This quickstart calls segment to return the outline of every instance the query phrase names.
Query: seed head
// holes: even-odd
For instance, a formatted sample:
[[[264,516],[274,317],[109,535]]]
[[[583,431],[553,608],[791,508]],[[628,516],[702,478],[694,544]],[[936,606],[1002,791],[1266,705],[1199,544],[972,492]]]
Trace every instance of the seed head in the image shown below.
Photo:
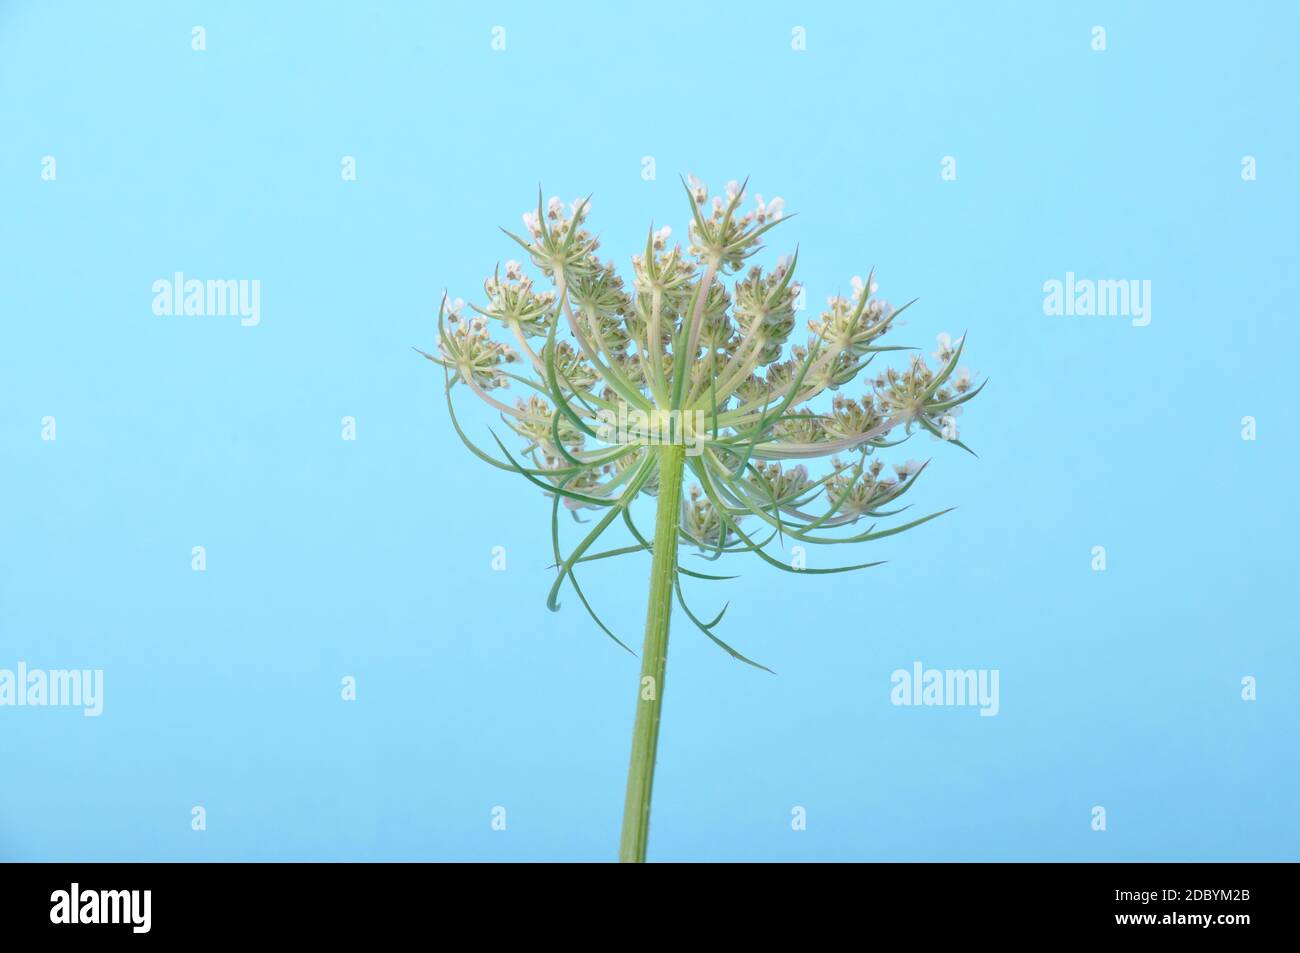
[[[633,501],[660,493],[658,443],[683,443],[694,483],[682,499],[678,541],[710,556],[747,551],[782,569],[792,568],[769,551],[788,539],[799,544],[867,541],[924,523],[938,513],[888,529],[844,530],[863,518],[886,518],[899,510],[884,508],[912,489],[927,464],[909,459],[887,468],[880,455],[920,430],[961,447],[955,417],[979,391],[968,368],[957,368],[966,337],[939,333],[932,366],[916,350],[881,344],[908,305],[896,309],[879,297],[874,274],[850,278],[850,295],[832,294],[804,340],[794,339],[803,286],[795,280],[799,254],[781,256],[770,268],[753,261],[770,229],[788,220],[782,198],[747,197],[745,182],[732,181],[710,201],[709,187],[691,174],[683,181],[690,215],[682,246],[669,225],[651,227],[625,278],[597,256],[599,242],[589,230],[590,200],[543,199],[522,215],[523,235],[507,233],[524,253],[493,271],[472,319],[463,317],[464,301],[444,296],[439,310],[437,355],[424,354],[446,372],[448,406],[454,417],[453,390],[461,384],[492,406],[525,445],[518,457],[497,439],[501,458],[472,444],[456,421],[457,432],[479,457],[525,478],[572,511],[595,510],[604,515],[570,557],[560,559],[550,605],[566,579],[577,588],[575,568],[620,515],[632,535],[632,549],[651,549],[650,536],[635,523]],[[896,351],[910,355],[900,366],[871,367]],[[810,469],[825,460],[821,476]]]

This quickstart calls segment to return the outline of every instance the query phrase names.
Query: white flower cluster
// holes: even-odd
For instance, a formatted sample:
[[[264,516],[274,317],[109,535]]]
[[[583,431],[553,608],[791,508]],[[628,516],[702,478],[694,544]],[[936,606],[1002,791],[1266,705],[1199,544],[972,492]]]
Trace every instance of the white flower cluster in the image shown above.
[[[684,248],[667,225],[652,229],[634,259],[630,284],[597,255],[598,241],[587,229],[590,201],[550,198],[522,215],[524,235],[512,237],[525,255],[506,261],[484,285],[489,300],[466,322],[461,299],[445,299],[440,314],[439,354],[427,356],[493,406],[525,444],[525,460],[497,462],[549,488],[571,508],[623,507],[638,493],[657,493],[657,455],[642,446],[611,444],[598,437],[597,421],[619,413],[699,415],[709,423],[694,470],[701,483],[683,500],[682,537],[706,550],[759,549],[743,525],[765,523],[770,531],[808,542],[844,541],[827,535],[862,518],[875,516],[914,485],[925,464],[911,459],[895,464],[887,477],[879,454],[919,429],[959,445],[956,417],[978,390],[967,367],[957,367],[965,338],[939,334],[932,367],[916,352],[900,367],[866,370],[884,353],[901,349],[879,343],[903,312],[879,297],[875,277],[852,276],[849,296],[832,295],[804,341],[793,340],[800,285],[793,279],[799,256],[782,257],[770,270],[746,262],[760,250],[765,233],[784,219],[784,201],[756,194],[749,203],[745,183],[730,181],[716,197],[693,174],[684,179],[691,215]],[[830,472],[812,477],[805,461],[830,458]],[[866,391],[853,398],[840,391],[858,378],[869,382]],[[490,390],[518,388],[513,405],[495,400]],[[551,282],[547,291],[535,291],[529,265]],[[490,324],[511,337],[511,344],[492,340]],[[813,515],[808,506],[820,497],[827,511]]]

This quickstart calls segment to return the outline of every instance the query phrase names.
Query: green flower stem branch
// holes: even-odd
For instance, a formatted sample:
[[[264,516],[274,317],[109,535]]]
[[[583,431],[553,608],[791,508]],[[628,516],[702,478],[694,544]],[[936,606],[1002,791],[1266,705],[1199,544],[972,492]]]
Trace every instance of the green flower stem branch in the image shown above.
[[[831,295],[801,342],[794,337],[805,302],[803,286],[794,281],[798,252],[765,268],[747,262],[764,248],[761,239],[785,219],[782,199],[757,196],[747,212],[745,183],[731,183],[717,196],[692,176],[683,182],[691,209],[685,244],[673,242],[670,226],[649,229],[643,251],[633,256],[631,284],[598,255],[599,239],[586,227],[591,202],[552,199],[523,214],[524,236],[505,232],[524,252],[524,261],[508,260],[484,282],[484,302],[470,305],[445,295],[438,310],[438,353],[418,352],[442,368],[449,419],[458,437],[479,460],[521,478],[551,497],[552,582],[545,604],[555,612],[567,585],[601,631],[629,653],[633,650],[603,622],[578,580],[596,560],[645,553],[652,566],[619,859],[645,861],[673,601],[693,627],[737,661],[771,672],[718,637],[726,606],[707,622],[690,609],[686,590],[735,577],[704,572],[678,558],[684,547],[708,564],[749,554],[778,570],[805,577],[851,572],[882,564],[880,560],[843,565],[809,565],[808,545],[866,543],[920,526],[948,511],[942,510],[882,528],[880,523],[911,508],[896,503],[915,486],[929,461],[894,462],[890,473],[882,456],[915,435],[968,450],[958,438],[956,417],[983,386],[959,362],[966,340],[939,333],[934,367],[914,348],[879,343],[904,311],[875,296],[873,277],[851,279],[852,293]],[[493,453],[470,440],[456,414],[453,390],[472,392],[522,444],[515,451],[492,429]],[[658,498],[652,539],[638,529],[634,505],[643,495]],[[561,506],[582,526],[583,538],[564,552]],[[867,370],[874,361],[910,351],[906,365]],[[596,546],[606,533],[622,535],[618,543]],[[579,517],[584,510],[604,511],[592,521]],[[854,383],[866,386],[856,397],[844,392]]]
[[[663,699],[669,631],[677,568],[677,537],[681,514],[681,493],[685,460],[684,446],[665,446],[658,449],[660,481],[639,689],[634,724],[619,858],[620,862],[645,862],[648,842],[651,800]]]

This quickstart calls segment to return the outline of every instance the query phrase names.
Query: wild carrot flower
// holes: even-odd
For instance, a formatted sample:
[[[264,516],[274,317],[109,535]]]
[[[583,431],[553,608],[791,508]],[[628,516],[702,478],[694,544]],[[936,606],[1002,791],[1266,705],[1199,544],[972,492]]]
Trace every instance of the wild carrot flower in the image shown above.
[[[444,370],[448,411],[458,435],[479,459],[524,478],[551,497],[555,578],[546,601],[553,611],[566,583],[605,633],[619,641],[597,615],[577,579],[585,563],[640,551],[652,555],[646,629],[620,858],[643,861],[673,598],[694,626],[733,657],[756,666],[715,632],[723,614],[705,622],[687,606],[681,579],[723,579],[680,564],[678,547],[692,547],[707,559],[748,552],[780,571],[807,574],[842,573],[879,564],[797,568],[773,553],[788,539],[799,544],[869,542],[918,526],[942,514],[938,512],[882,529],[877,522],[903,512],[895,503],[915,486],[928,463],[909,459],[886,467],[880,456],[921,430],[960,447],[955,417],[978,390],[968,369],[957,367],[966,339],[940,333],[933,366],[915,349],[881,343],[905,310],[876,297],[874,275],[852,277],[850,297],[836,294],[797,336],[802,287],[795,279],[798,251],[767,268],[750,264],[767,232],[786,219],[783,199],[757,196],[747,209],[745,183],[730,182],[718,197],[693,175],[683,180],[691,216],[682,244],[669,226],[651,228],[626,280],[600,253],[599,239],[588,229],[589,201],[541,200],[522,216],[524,234],[506,233],[524,253],[495,270],[468,320],[463,301],[445,296],[439,308],[437,352],[421,353]],[[461,387],[493,407],[519,442],[513,450],[494,432],[495,454],[471,442],[455,415],[452,393]],[[563,553],[557,519],[560,506],[599,514],[579,544]],[[656,498],[655,526],[643,531],[631,506],[640,495]],[[598,551],[594,546],[618,521],[626,532],[624,544]],[[899,367],[871,368],[882,354],[911,352]],[[827,460],[820,474],[809,467]]]

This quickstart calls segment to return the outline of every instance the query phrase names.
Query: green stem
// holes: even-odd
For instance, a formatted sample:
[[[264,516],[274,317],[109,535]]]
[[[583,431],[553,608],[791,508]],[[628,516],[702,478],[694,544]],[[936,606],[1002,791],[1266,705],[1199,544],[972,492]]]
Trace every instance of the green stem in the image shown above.
[[[646,857],[653,781],[663,695],[669,630],[676,566],[678,530],[681,518],[681,491],[686,448],[678,443],[656,448],[660,458],[658,501],[643,652],[619,855],[620,862],[643,863]]]

